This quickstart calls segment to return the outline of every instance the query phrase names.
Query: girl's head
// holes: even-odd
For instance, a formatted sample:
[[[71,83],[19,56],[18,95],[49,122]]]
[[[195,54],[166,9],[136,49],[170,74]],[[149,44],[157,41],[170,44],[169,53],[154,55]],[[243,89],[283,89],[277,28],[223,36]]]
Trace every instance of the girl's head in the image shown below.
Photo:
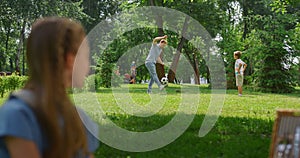
[[[61,86],[65,88],[70,87],[72,79],[73,69],[74,67],[74,75],[73,82],[77,87],[82,85],[84,76],[88,73],[88,55],[89,55],[88,51],[87,42],[84,40],[85,36],[85,32],[83,28],[79,23],[66,18],[50,17],[38,20],[33,24],[32,29],[30,35],[28,39],[27,48],[27,57],[29,69],[29,75],[31,80],[37,84],[43,85],[56,85]],[[76,60],[77,65],[80,61],[80,66],[74,65]]]
[[[235,51],[234,54],[234,59],[240,59],[242,53],[240,52],[242,51]]]
[[[79,150],[87,153],[87,142],[83,125],[77,112],[75,107],[70,100],[65,88],[70,87],[73,79],[73,85],[78,86],[82,86],[85,76],[88,72],[89,59],[89,55],[87,43],[85,39],[85,32],[82,26],[77,22],[66,18],[52,17],[38,19],[33,25],[27,43],[27,57],[29,69],[29,79],[25,88],[31,89],[36,96],[35,104],[32,105],[35,110],[42,129],[47,139],[47,145],[48,147],[42,157],[58,157],[74,157]]]

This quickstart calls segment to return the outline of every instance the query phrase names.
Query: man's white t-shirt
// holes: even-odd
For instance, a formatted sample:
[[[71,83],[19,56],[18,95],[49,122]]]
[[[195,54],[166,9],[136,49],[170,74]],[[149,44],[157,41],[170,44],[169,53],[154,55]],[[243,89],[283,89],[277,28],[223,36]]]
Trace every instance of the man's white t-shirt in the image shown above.
[[[159,46],[159,44],[152,44],[151,48],[145,62],[151,62],[156,63],[156,61],[160,54],[162,50]]]

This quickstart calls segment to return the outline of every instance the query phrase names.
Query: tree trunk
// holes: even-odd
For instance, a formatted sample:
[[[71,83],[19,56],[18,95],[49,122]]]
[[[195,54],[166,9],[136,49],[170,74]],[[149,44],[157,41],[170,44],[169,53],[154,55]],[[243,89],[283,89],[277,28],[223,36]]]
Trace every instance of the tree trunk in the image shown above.
[[[13,60],[10,56],[9,60],[10,66],[10,72],[13,72],[14,71]]]
[[[174,83],[176,72],[177,67],[179,60],[181,52],[180,52],[182,48],[182,45],[180,49],[179,47],[181,46],[179,44],[178,47],[175,55],[174,55],[172,63],[168,72],[168,79],[170,83]],[[182,40],[179,42],[182,43]]]
[[[156,17],[156,21],[158,28],[158,36],[164,36],[163,24],[163,20],[161,15],[157,15]],[[160,81],[165,75],[164,66],[165,65],[159,64],[157,63],[156,66],[157,75]],[[149,1],[151,6],[156,6],[156,5],[154,0],[151,0]],[[163,59],[163,55],[164,51],[163,49],[160,55],[160,59],[161,57],[162,61],[164,61]]]
[[[21,53],[23,48],[24,36],[26,24],[26,20],[24,20],[22,26],[21,30],[20,35],[19,43],[16,57],[15,61],[15,65],[16,67],[15,72],[20,75],[20,65],[19,67],[20,55]]]
[[[23,56],[22,63],[22,74],[24,77],[25,73],[25,61],[26,63],[25,58],[25,49],[24,51],[25,46],[23,42],[23,47],[22,51],[23,55],[21,56]]]
[[[248,2],[244,1],[243,2],[243,11],[244,9],[243,13],[242,11],[243,17],[245,20],[243,20],[244,22],[244,26],[242,38],[244,41],[247,37],[248,32],[249,34],[248,28],[249,30],[248,26],[248,22],[247,18],[244,17],[248,17],[249,12],[248,5],[246,3]]]
[[[197,58],[196,53],[193,53],[193,58],[194,62],[193,66],[194,68],[194,72],[195,76],[194,74],[195,84],[200,85],[200,77],[199,79],[200,74],[199,69],[198,62]]]
[[[176,73],[176,71],[180,57],[183,46],[186,40],[184,37],[184,36],[186,32],[188,27],[187,23],[188,23],[190,17],[188,16],[186,16],[184,23],[184,25],[182,31],[182,36],[179,43],[177,47],[176,53],[173,58],[173,60],[168,73],[168,78],[169,82],[173,83],[175,79]]]
[[[8,53],[9,49],[8,51],[9,43],[10,30],[10,26],[6,29],[7,31],[6,35],[5,48],[5,52],[3,53]],[[5,60],[5,56],[4,54],[3,60],[1,59],[3,61],[4,63],[3,62],[4,68],[2,69],[6,69],[6,63],[5,65],[6,58]]]
[[[156,62],[156,67],[157,75],[160,81],[164,76],[165,76],[164,65],[157,63]]]
[[[186,56],[193,69],[194,73],[194,76],[195,84],[200,85],[200,80],[199,76],[200,78],[199,64],[198,66],[199,61],[197,59],[197,49],[193,49],[190,51],[186,51],[188,52],[192,52],[190,53],[186,53]],[[189,48],[184,48],[187,49]]]
[[[163,20],[161,15],[157,15],[157,20],[156,20],[158,27],[158,32],[159,36],[164,36],[163,25]],[[160,80],[165,76],[164,65],[160,64],[156,64],[156,68],[159,80]],[[163,49],[160,55],[161,60],[164,61],[163,56],[164,53],[164,49]]]
[[[3,71],[4,66],[5,62],[4,56],[4,52],[0,52],[0,72]]]
[[[206,66],[207,70],[207,81],[208,85],[210,82],[210,71],[208,67],[209,66]]]
[[[149,0],[150,5],[152,6],[156,6],[155,3],[155,1],[153,0]]]

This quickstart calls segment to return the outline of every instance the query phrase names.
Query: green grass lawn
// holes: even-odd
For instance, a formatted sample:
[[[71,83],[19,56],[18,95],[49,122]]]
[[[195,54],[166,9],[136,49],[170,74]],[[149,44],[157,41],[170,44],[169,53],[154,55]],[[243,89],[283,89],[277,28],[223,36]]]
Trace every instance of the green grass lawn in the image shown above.
[[[119,150],[100,142],[100,146],[96,152],[94,157],[120,157],[124,158],[135,157],[190,157],[197,157],[214,158],[218,157],[231,158],[241,157],[254,158],[264,158],[268,157],[269,153],[273,125],[277,109],[300,109],[300,89],[291,94],[275,94],[255,92],[244,90],[244,94],[241,98],[237,94],[237,90],[227,90],[223,107],[222,112],[216,123],[208,134],[203,137],[198,137],[199,129],[207,112],[211,96],[211,91],[205,84],[200,87],[200,93],[193,93],[189,94],[190,99],[199,98],[200,102],[195,117],[184,133],[174,141],[163,147],[152,151],[142,152],[128,152]],[[80,101],[74,101],[81,107],[97,122],[102,126],[105,125],[105,120],[111,120],[118,126],[131,131],[145,132],[157,129],[167,124],[175,115],[181,100],[181,95],[180,86],[176,85],[169,85],[164,94],[152,94],[151,96],[146,93],[147,85],[129,85],[129,91],[127,98],[133,101],[136,105],[145,110],[143,111],[152,115],[148,117],[142,117],[130,115],[121,109],[117,104],[116,99],[122,103],[115,90],[113,94],[111,89],[100,89],[96,94],[90,93],[83,93],[75,94]],[[151,97],[163,97],[164,101],[162,106],[158,111],[150,106],[157,106],[149,104],[151,101]],[[100,107],[105,111],[106,117],[100,114]],[[96,102],[87,97],[96,97]],[[0,104],[5,100],[0,98]],[[115,136],[111,130],[113,138]]]
[[[295,93],[289,94],[274,94],[254,92],[244,90],[244,94],[241,98],[237,94],[237,90],[226,90],[225,100],[221,115],[211,131],[205,137],[198,137],[198,132],[210,102],[211,92],[209,88],[205,85],[200,87],[200,94],[189,94],[191,98],[200,97],[200,104],[196,115],[193,121],[186,131],[181,136],[171,143],[162,148],[146,152],[128,152],[119,150],[102,143],[95,154],[96,157],[209,157],[213,158],[220,157],[226,157],[230,158],[237,157],[250,157],[257,158],[268,157],[271,140],[272,129],[277,109],[300,109],[300,105],[299,88]],[[117,105],[115,96],[110,89],[100,89],[97,94],[99,103],[94,102],[83,104],[82,108],[86,110],[89,115],[99,122],[104,119],[109,119],[122,128],[132,131],[139,131],[143,132],[157,129],[166,124],[173,118],[176,113],[178,105],[181,100],[180,86],[176,85],[170,85],[167,89],[165,96],[165,101],[163,106],[158,112],[151,116],[145,118],[129,115]],[[129,97],[134,103],[146,108],[146,104],[151,101],[150,95],[146,94],[147,85],[129,85]],[[102,107],[106,114],[107,118],[101,118],[96,109],[98,104]],[[149,113],[153,113],[152,109],[149,107]]]

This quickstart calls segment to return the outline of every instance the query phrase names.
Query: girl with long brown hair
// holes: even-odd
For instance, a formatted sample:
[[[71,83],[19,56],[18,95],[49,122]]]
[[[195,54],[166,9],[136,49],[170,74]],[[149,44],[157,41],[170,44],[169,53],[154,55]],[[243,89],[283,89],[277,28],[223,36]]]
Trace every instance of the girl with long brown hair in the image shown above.
[[[82,86],[89,69],[89,53],[87,41],[85,39],[86,34],[81,24],[70,19],[55,17],[49,17],[37,20],[33,25],[27,43],[27,57],[29,72],[29,78],[24,88],[18,92],[12,94],[0,110],[0,157],[5,158],[9,157],[16,158],[62,158],[85,157],[93,157],[92,153],[98,146],[98,141],[94,135],[86,128],[82,122],[77,109],[70,100],[66,89],[73,85],[78,87]],[[76,67],[75,61],[81,65]],[[88,119],[93,125],[95,125],[92,121]]]

